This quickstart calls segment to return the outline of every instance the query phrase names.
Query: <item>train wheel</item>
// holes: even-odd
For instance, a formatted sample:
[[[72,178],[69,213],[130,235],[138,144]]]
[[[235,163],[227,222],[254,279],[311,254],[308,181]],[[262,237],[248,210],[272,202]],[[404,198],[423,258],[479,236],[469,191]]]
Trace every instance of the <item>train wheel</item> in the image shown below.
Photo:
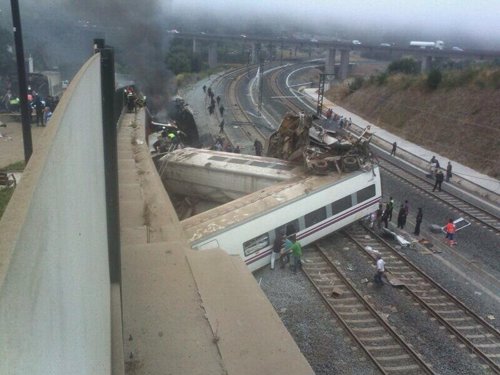
[[[355,156],[346,156],[342,161],[343,165],[343,169],[346,171],[353,171],[358,169],[358,162]]]

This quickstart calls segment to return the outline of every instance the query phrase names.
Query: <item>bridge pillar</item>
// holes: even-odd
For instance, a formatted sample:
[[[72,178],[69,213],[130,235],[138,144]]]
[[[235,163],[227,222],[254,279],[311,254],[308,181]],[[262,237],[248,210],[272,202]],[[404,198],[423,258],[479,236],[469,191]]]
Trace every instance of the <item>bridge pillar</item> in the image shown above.
[[[334,74],[335,72],[335,65],[336,49],[334,48],[329,48],[325,63],[325,73],[328,74]],[[333,76],[329,76],[332,77],[329,79],[333,79]]]
[[[193,54],[197,54],[198,52],[198,47],[196,38],[193,38],[192,50]]]
[[[341,81],[346,79],[348,75],[349,69],[349,55],[350,51],[348,50],[341,50],[340,62],[339,77]]]
[[[421,66],[421,72],[423,73],[427,72],[431,69],[432,65],[432,56],[426,56],[422,59]]]
[[[217,44],[215,43],[211,43],[208,48],[208,63],[210,68],[212,68],[216,67],[218,63],[217,60]]]

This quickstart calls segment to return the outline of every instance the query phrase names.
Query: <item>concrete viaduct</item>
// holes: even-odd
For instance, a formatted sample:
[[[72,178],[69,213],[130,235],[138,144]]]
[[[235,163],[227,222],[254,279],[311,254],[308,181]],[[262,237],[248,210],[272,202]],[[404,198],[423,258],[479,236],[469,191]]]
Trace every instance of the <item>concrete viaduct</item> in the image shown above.
[[[288,38],[282,38],[259,36],[210,34],[202,33],[181,33],[177,32],[168,34],[176,38],[191,39],[193,43],[193,53],[198,53],[200,48],[200,43],[208,44],[208,63],[210,67],[214,67],[218,64],[217,57],[217,43],[236,42],[250,44],[251,49],[250,58],[250,62],[254,64],[258,64],[259,56],[260,46],[264,44],[271,50],[273,46],[280,45],[282,51],[285,47],[296,47],[322,48],[328,51],[325,63],[325,74],[335,74],[335,62],[338,50],[340,54],[340,67],[336,78],[340,80],[346,79],[348,74],[350,54],[352,51],[389,52],[393,53],[411,55],[421,59],[423,72],[430,70],[433,58],[441,57],[452,58],[464,58],[484,60],[489,59],[500,58],[500,51],[486,50],[469,50],[463,51],[431,49],[426,49],[403,47],[360,44],[353,44],[349,42],[333,41],[317,41]]]

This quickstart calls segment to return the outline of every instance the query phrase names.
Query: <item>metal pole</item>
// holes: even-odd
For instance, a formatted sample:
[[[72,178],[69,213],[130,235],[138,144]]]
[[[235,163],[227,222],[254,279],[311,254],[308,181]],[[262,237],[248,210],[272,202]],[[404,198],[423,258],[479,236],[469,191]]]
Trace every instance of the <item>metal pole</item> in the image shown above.
[[[11,0],[11,4],[13,24],[13,29],[15,45],[18,77],[21,115],[25,163],[27,164],[33,152],[32,141],[30,118],[30,114],[28,102],[28,98],[26,74],[24,55],[22,33],[19,5],[17,0]]]
[[[120,231],[119,212],[118,175],[117,150],[117,133],[116,124],[114,121],[114,98],[115,88],[114,65],[114,52],[112,48],[108,47],[104,47],[99,51],[101,55],[101,84],[102,106],[103,134],[105,175],[107,220],[108,238],[108,246],[110,277],[111,282],[121,283]]]
[[[319,116],[321,116],[323,104],[324,90],[324,86],[325,74],[320,73],[319,84],[318,92],[317,107],[317,113],[315,113]]]
[[[261,112],[262,108],[263,88],[263,71],[264,67],[262,55],[261,57],[259,52],[259,61],[260,59],[259,66],[259,90],[258,103],[259,115]]]

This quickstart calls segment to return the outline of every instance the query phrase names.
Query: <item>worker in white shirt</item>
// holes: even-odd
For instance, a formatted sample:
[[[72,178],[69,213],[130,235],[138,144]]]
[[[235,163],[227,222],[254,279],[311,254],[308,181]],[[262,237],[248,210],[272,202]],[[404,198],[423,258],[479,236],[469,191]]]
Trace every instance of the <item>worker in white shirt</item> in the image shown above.
[[[382,280],[382,276],[384,275],[385,271],[385,263],[380,254],[377,254],[376,257],[377,260],[376,265],[376,273],[374,277],[374,282],[379,285],[383,285],[384,283]]]

